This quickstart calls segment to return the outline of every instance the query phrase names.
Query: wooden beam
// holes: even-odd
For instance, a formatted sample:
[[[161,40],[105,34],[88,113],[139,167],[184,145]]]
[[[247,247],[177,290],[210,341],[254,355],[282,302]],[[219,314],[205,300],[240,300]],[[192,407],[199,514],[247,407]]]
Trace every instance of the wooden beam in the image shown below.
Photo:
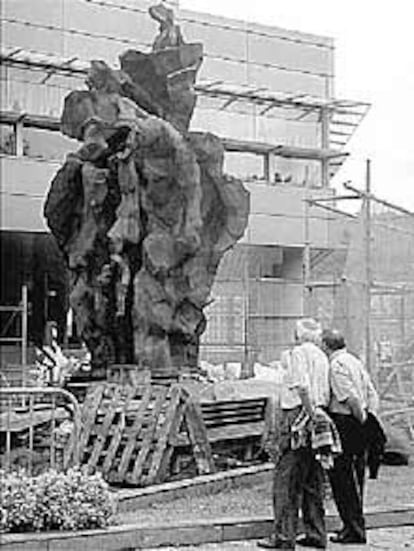
[[[407,215],[414,217],[414,212],[413,212],[393,203],[392,203],[380,198],[374,194],[370,192],[368,193],[367,191],[361,190],[353,186],[348,182],[346,182],[342,185],[347,189],[357,194],[362,198],[369,196],[373,200],[376,202],[395,210]]]
[[[275,144],[263,142],[248,141],[222,137],[221,139],[226,151],[251,153],[265,156],[270,155],[279,156],[285,158],[290,158],[321,161],[326,160],[346,157],[349,153],[337,151],[332,149],[308,148],[297,146],[289,146],[281,144]],[[23,126],[53,131],[60,131],[60,119],[55,117],[10,111],[0,111],[0,123],[7,124],[15,124],[20,120]]]

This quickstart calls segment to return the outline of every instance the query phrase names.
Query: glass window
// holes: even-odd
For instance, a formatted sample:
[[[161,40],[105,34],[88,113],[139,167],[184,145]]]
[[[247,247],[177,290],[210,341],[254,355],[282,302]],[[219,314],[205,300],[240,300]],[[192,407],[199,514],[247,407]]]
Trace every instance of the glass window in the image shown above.
[[[151,44],[158,31],[158,25],[149,15],[146,10],[142,12],[122,10],[99,5],[99,2],[69,2],[67,11],[65,9],[65,27],[68,29],[73,29],[85,31],[94,34],[107,35],[116,39],[131,40],[131,45],[125,44],[117,44],[119,54],[127,48],[133,48],[140,49]],[[82,58],[90,59],[83,54],[83,50],[79,49],[82,53]],[[137,3],[135,2],[131,8],[138,8]],[[75,40],[83,38],[78,36],[74,35]],[[106,40],[107,44],[111,45],[112,41]]]
[[[67,83],[66,88],[64,85],[64,78],[59,78],[51,77],[45,84],[43,81],[46,75],[44,71],[37,71],[24,69],[8,68],[7,77],[7,81],[5,84],[5,93],[2,97],[2,108],[6,110],[56,116],[60,116],[63,104],[63,99],[69,92],[72,79],[66,79]]]
[[[37,1],[34,7],[34,2],[29,2],[22,0],[2,0],[2,15],[8,18],[12,18],[44,24],[51,25],[62,26],[63,5],[66,0],[45,0]]]
[[[123,42],[112,41],[102,38],[82,36],[72,35],[67,35],[65,38],[65,55],[68,59],[80,55],[81,60],[86,61],[93,59],[98,59],[106,61],[110,66],[119,65],[118,59],[120,54],[129,48],[133,48],[133,43],[129,46]]]
[[[63,46],[63,32],[52,29],[29,27],[18,22],[13,23],[5,22],[2,25],[2,43],[7,46],[12,46],[18,48],[40,52],[52,53],[56,55],[64,55]],[[28,21],[33,21],[33,7],[31,3],[25,3],[31,7],[32,16],[23,18]],[[15,2],[15,4],[23,4],[23,2]]]
[[[229,345],[243,343],[243,335],[244,322],[243,318],[244,306],[244,300],[243,296],[223,296],[215,296],[213,302],[206,309],[207,326],[202,338],[203,343],[210,343],[225,344]]]
[[[264,181],[265,177],[264,172],[264,156],[250,153],[238,152],[226,152],[225,155],[224,168],[224,172],[228,174],[244,180],[245,181]]]
[[[226,29],[211,25],[206,25],[193,22],[184,22],[181,25],[184,37],[188,41],[202,42],[206,53],[222,57],[226,57],[238,60],[245,60],[247,56],[247,51],[246,47],[247,41],[245,32],[237,29]]]
[[[247,84],[247,64],[236,61],[223,60],[205,57],[202,63],[198,77],[200,80],[204,79],[222,81],[226,83],[239,84]]]
[[[209,131],[222,137],[228,137],[237,139],[250,140],[254,140],[254,118],[250,115],[225,111],[218,111],[203,109],[197,109],[191,122],[191,130]]]
[[[0,154],[9,155],[15,155],[16,151],[15,144],[15,134],[13,125],[0,123]]]
[[[318,161],[276,157],[275,162],[273,175],[271,175],[271,183],[278,185],[284,185],[306,187],[321,187],[321,163]]]
[[[278,246],[268,246],[257,245],[249,248],[247,263],[248,261],[248,272],[250,278],[280,278],[281,276],[283,263],[283,249]],[[255,303],[253,307],[254,311],[258,309],[256,302],[259,300],[256,291],[260,289],[260,285],[251,285],[251,293]],[[277,302],[281,301],[279,296]],[[273,307],[270,303],[269,308]],[[281,287],[275,287],[276,290]],[[273,296],[272,298],[272,305],[273,303]]]
[[[324,97],[326,92],[326,81],[327,77],[311,74],[281,70],[277,68],[273,67],[258,65],[250,63],[247,70],[248,72],[249,83],[259,86],[263,86],[270,89],[285,92],[290,92],[293,94],[307,93],[305,94]]]
[[[320,147],[320,124],[317,122],[308,122],[304,120],[300,121],[289,120],[268,116],[258,116],[256,119],[256,140],[272,143],[312,148],[316,148]]]
[[[332,74],[332,50],[308,44],[284,40],[276,37],[265,36],[249,33],[249,60],[261,64],[279,65],[295,71],[303,71],[320,74]]]

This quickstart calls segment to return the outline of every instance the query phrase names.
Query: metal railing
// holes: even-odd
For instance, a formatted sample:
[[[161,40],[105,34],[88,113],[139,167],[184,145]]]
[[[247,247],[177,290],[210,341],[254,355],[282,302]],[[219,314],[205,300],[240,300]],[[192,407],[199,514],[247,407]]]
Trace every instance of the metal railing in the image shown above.
[[[0,391],[0,433],[2,452],[2,468],[9,470],[16,466],[13,461],[23,460],[29,473],[33,474],[34,460],[39,454],[35,451],[36,443],[40,442],[42,449],[49,448],[49,467],[54,468],[61,468],[66,469],[79,463],[79,438],[81,427],[81,412],[79,404],[73,394],[61,388],[39,387],[2,387]],[[67,437],[63,444],[59,444],[57,430],[70,417]],[[59,449],[61,453],[60,463],[57,456]],[[40,459],[44,464],[45,456],[41,455]],[[46,431],[46,438],[39,432]],[[21,399],[25,399],[23,407]]]
[[[28,324],[28,290],[27,285],[23,285],[22,288],[21,300],[19,304],[14,306],[6,305],[0,305],[0,314],[5,314],[8,318],[4,325],[0,329],[0,344],[20,344],[21,348],[21,361],[23,365],[27,363]],[[6,335],[9,329],[19,315],[21,316],[20,329],[20,335]]]

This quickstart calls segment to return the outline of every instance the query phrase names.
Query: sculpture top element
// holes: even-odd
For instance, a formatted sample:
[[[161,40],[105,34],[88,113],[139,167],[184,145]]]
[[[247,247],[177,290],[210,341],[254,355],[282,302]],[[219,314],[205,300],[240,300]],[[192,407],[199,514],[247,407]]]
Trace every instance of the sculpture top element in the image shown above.
[[[161,3],[149,8],[149,13],[153,19],[160,23],[160,31],[153,43],[153,51],[157,51],[163,49],[171,47],[177,47],[184,44],[184,40],[181,33],[180,27],[174,23],[174,11],[168,8],[163,4]]]
[[[73,91],[66,97],[61,122],[62,132],[82,142],[77,152],[70,154],[52,182],[45,206],[45,216],[49,226],[65,256],[70,274],[70,302],[75,312],[78,331],[90,350],[94,370],[103,368],[109,363],[136,363],[156,369],[196,365],[200,337],[205,328],[203,309],[207,303],[217,267],[224,252],[241,237],[247,224],[249,202],[247,193],[240,182],[223,175],[223,148],[219,139],[211,134],[189,132],[188,128],[196,100],[193,86],[202,58],[202,44],[185,44],[170,10],[161,5],[151,9],[151,15],[161,22],[161,31],[154,44],[154,51],[148,54],[128,49],[120,58],[121,69],[114,70],[103,61],[92,61],[86,81],[89,90]]]

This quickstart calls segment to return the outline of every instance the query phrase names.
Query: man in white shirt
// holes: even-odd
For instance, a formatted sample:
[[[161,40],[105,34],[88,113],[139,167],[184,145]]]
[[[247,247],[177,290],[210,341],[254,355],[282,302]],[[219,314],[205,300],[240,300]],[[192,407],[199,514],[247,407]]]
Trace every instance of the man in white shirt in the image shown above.
[[[338,543],[366,543],[365,521],[363,514],[363,491],[366,463],[365,459],[366,439],[365,423],[369,411],[375,413],[378,408],[378,396],[370,377],[361,361],[355,356],[346,350],[344,337],[337,331],[324,331],[322,339],[322,345],[330,360],[330,374],[331,396],[329,407],[329,412],[337,427],[341,440],[343,452],[335,461],[334,467],[330,472],[330,480],[334,497],[340,517],[343,523],[343,529],[331,540]]]
[[[326,548],[326,536],[323,501],[323,473],[321,465],[316,459],[309,439],[305,446],[296,449],[292,449],[292,426],[303,409],[312,418],[317,407],[327,408],[329,401],[329,361],[319,346],[321,335],[321,326],[312,319],[305,319],[297,322],[295,334],[296,346],[281,357],[285,370],[280,399],[282,413],[278,442],[278,456],[276,460],[273,493],[273,500],[275,520],[275,532],[270,539],[257,543],[261,547],[279,549],[295,549],[299,507],[302,506],[302,514],[305,530],[305,537],[296,541],[301,545],[316,548]]]

